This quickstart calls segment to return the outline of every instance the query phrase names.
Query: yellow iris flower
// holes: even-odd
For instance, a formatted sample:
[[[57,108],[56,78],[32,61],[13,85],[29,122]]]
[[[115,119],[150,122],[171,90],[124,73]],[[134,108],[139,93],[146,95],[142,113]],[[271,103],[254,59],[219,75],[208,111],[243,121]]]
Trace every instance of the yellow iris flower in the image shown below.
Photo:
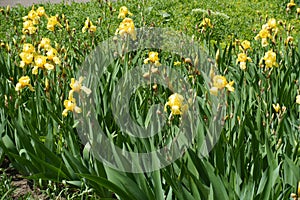
[[[248,56],[244,53],[239,53],[238,56],[236,63],[240,63],[240,68],[243,70],[247,69],[246,68],[246,62],[249,61],[251,62],[252,61],[250,57],[246,57]]]
[[[47,28],[48,30],[53,31],[55,30],[55,26],[57,26],[57,25],[61,27],[63,26],[59,23],[57,16],[52,16],[48,18]]]
[[[122,6],[119,11],[118,19],[119,18],[123,19],[127,17],[125,16],[128,15],[132,16],[133,15],[128,9],[126,6]]]
[[[296,98],[296,103],[299,104],[300,104],[300,95],[297,95]]]
[[[31,64],[33,60],[34,57],[32,53],[21,52],[19,55],[20,56],[22,61],[21,61],[24,65],[21,66],[24,67],[26,63],[27,64]]]
[[[273,107],[276,113],[280,112],[281,107],[280,106],[277,102],[276,106],[275,104],[272,104]]]
[[[73,96],[73,92],[70,92],[69,94],[69,98],[65,100],[64,101],[64,105],[65,109],[63,110],[62,114],[65,118],[67,116],[69,111],[72,112],[81,113],[81,109],[76,105],[76,100]]]
[[[147,57],[144,61],[144,64],[148,64],[149,60],[150,62],[155,64],[155,66],[160,66],[159,58],[158,56],[158,52],[149,52],[148,59]]]
[[[125,18],[120,24],[118,29],[117,29],[115,34],[117,35],[118,34],[123,38],[127,35],[131,35],[129,36],[133,39],[131,40],[136,40],[136,33],[134,23],[132,19],[130,18]]]
[[[34,90],[31,84],[30,85],[30,80],[29,76],[22,76],[19,80],[17,84],[16,85],[15,90],[18,91],[22,90],[23,88],[28,87],[31,91],[35,91]]]
[[[263,56],[263,60],[265,61],[265,66],[268,68],[272,68],[273,66],[277,67],[278,65],[276,61],[276,53],[271,50],[270,49],[267,53],[266,51],[264,58]]]
[[[171,111],[171,114],[174,115],[179,115],[183,114],[183,112],[187,110],[187,105],[183,105],[184,97],[181,95],[177,93],[173,93],[175,94],[170,95],[167,102],[164,107],[164,110],[167,111],[167,107],[169,106]]]
[[[244,40],[241,44],[241,45],[243,49],[241,50],[245,51],[246,51],[246,50],[251,48],[251,44],[250,41],[246,40]]]
[[[84,86],[82,86],[82,82],[84,79],[83,77],[79,77],[79,80],[75,80],[75,78],[71,78],[71,81],[70,86],[72,91],[77,92],[79,93],[81,90],[85,92],[88,96],[91,92],[92,91],[88,88]]]
[[[23,34],[27,34],[27,33],[31,35],[35,33],[37,29],[35,28],[37,27],[34,27],[33,21],[29,20],[25,20],[27,21],[23,22],[23,27],[22,32]]]
[[[211,20],[208,18],[203,18],[201,24],[200,22],[200,27],[203,27],[205,29],[208,27],[212,28],[213,27],[211,23]]]
[[[39,7],[36,11],[37,15],[40,17],[46,14],[45,11],[44,7]]]
[[[33,45],[29,43],[25,43],[23,46],[23,52],[27,53],[31,53],[35,52],[35,49]]]
[[[94,25],[93,24],[90,20],[88,16],[87,19],[86,19],[84,27],[83,26],[82,31],[83,33],[87,31],[85,30],[89,30],[89,32],[95,32],[97,27]]]
[[[213,82],[213,86],[214,87],[210,88],[210,92],[212,95],[216,95],[218,94],[218,90],[225,88],[229,91],[232,92],[236,91],[235,90],[234,86],[233,88],[234,81],[232,81],[228,82],[226,78],[226,77],[219,75],[212,75]]]
[[[50,42],[51,42],[49,38],[42,38],[42,40],[41,40],[39,45],[38,46],[39,50],[41,48],[47,49],[51,47]]]

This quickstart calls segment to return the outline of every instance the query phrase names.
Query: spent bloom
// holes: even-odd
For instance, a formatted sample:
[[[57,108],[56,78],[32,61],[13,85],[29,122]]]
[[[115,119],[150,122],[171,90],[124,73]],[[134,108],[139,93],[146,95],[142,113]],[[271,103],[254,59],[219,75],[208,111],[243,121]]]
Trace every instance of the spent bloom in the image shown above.
[[[294,38],[292,36],[288,36],[285,41],[285,45],[287,45],[293,42]]]
[[[173,93],[175,94],[170,95],[167,102],[164,107],[164,110],[167,111],[167,107],[170,107],[171,113],[173,115],[181,115],[187,108],[187,104],[183,105],[184,97],[181,95],[177,93]]]
[[[29,76],[22,76],[19,80],[17,84],[16,85],[15,90],[18,91],[22,90],[23,88],[28,87],[31,91],[35,91],[34,90],[31,84],[30,85],[30,80]]]
[[[115,34],[117,35],[118,33],[123,39],[126,35],[130,35],[130,37],[134,40],[136,40],[136,33],[134,23],[132,19],[130,18],[125,18],[120,24],[118,29],[117,29]]]
[[[157,66],[161,65],[160,64],[158,54],[158,52],[149,52],[148,59],[147,57],[144,61],[144,64],[148,64],[149,60],[152,64],[153,63]]]
[[[126,6],[122,6],[119,11],[118,19],[119,18],[123,19],[127,17],[125,16],[128,15],[132,16],[133,15],[128,9]]]
[[[89,32],[95,32],[97,27],[94,25],[93,24],[90,20],[88,16],[85,22],[84,27],[82,29],[82,33],[85,33],[87,29]]]

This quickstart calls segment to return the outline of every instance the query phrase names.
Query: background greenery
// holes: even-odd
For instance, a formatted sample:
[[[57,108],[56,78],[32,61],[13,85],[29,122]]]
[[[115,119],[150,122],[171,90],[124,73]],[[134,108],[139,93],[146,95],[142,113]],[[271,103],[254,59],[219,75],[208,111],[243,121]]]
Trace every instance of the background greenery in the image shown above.
[[[1,162],[6,154],[15,168],[26,177],[45,187],[49,186],[49,181],[78,188],[83,194],[87,187],[93,191],[90,198],[97,198],[146,199],[289,199],[292,192],[297,193],[297,185],[300,180],[300,106],[294,103],[300,87],[300,47],[298,42],[299,24],[295,6],[290,12],[285,11],[288,1],[189,1],[183,0],[163,1],[157,0],[133,1],[94,1],[85,4],[71,3],[71,5],[57,4],[43,4],[48,16],[57,14],[63,27],[51,32],[46,29],[47,20],[42,17],[37,36],[25,38],[27,42],[35,43],[43,37],[51,38],[53,47],[56,43],[63,62],[53,73],[41,73],[37,76],[30,75],[35,88],[35,93],[25,89],[20,95],[15,91],[15,84],[22,75],[31,74],[30,70],[19,68],[19,54],[22,50],[22,18],[32,9],[20,6],[9,9],[2,8],[0,18],[1,23],[0,28],[1,48],[0,57],[0,131],[2,138],[0,142],[3,152],[0,157]],[[71,114],[66,118],[62,118],[63,100],[67,98],[70,80],[88,53],[102,41],[113,35],[121,22],[118,18],[119,8],[124,5],[132,12],[136,27],[150,26],[161,27],[169,27],[195,37],[197,42],[206,49],[212,58],[219,49],[218,73],[226,76],[228,80],[234,80],[236,91],[226,95],[227,116],[219,141],[207,158],[200,159],[197,150],[197,143],[172,165],[155,172],[140,174],[122,173],[105,167],[91,155],[87,148],[81,145],[74,127],[74,122]],[[127,145],[136,142],[121,133],[115,123],[110,123],[113,118],[109,111],[111,90],[123,71],[143,62],[147,55],[148,50],[133,53],[117,59],[111,66],[112,70],[102,80],[102,96],[98,119],[106,129],[108,134],[115,134],[115,143]],[[286,22],[286,26],[277,25],[280,30],[276,43],[262,49],[260,42],[253,39],[270,17]],[[236,61],[239,50],[237,40],[250,40],[252,48],[247,55],[252,58],[252,62],[247,64],[247,71],[241,71]],[[260,60],[268,49],[273,49],[277,54],[278,67],[267,70],[259,67]],[[160,96],[152,95],[153,91],[143,90],[137,92],[139,98],[166,103],[169,92],[159,88]],[[195,79],[194,87],[198,90],[202,86],[201,75],[195,76],[194,72],[184,62],[178,70],[185,76],[194,75]],[[87,16],[98,28],[94,35],[80,32]],[[160,51],[161,62],[169,64],[182,58]],[[1,182],[0,195],[9,197],[9,180],[3,172],[3,179],[8,181]],[[132,106],[132,110],[145,114],[149,106],[137,100]],[[203,17],[209,17],[214,27],[202,33],[200,25]],[[290,33],[294,38],[292,45],[285,45],[283,41],[287,38],[288,23],[295,28]],[[277,103],[287,108],[279,113],[275,112],[272,105]],[[45,78],[50,82],[50,91],[45,91]],[[69,22],[70,30],[65,30],[66,18]],[[209,113],[209,109],[202,106],[204,113]],[[78,198],[88,198],[88,196],[78,195]],[[214,15],[217,11],[226,15]],[[66,193],[65,198],[72,197]],[[59,194],[59,189],[54,191]]]

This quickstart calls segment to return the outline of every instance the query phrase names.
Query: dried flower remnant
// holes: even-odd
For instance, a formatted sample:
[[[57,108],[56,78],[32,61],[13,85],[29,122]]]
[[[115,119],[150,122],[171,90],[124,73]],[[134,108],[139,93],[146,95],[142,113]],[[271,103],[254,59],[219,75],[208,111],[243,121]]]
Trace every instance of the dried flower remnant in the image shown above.
[[[294,39],[292,36],[288,36],[285,41],[286,42],[284,42],[286,46],[290,44],[292,44],[292,43]]]

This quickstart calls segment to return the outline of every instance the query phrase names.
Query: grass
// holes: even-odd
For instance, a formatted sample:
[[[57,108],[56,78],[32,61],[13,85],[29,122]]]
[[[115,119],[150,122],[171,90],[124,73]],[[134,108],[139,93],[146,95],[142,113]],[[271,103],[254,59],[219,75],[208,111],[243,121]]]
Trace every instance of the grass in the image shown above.
[[[296,96],[300,94],[300,47],[298,37],[300,27],[296,9],[299,4],[287,12],[286,7],[288,1],[212,1],[187,1],[183,0],[163,1],[158,0],[142,1],[128,1],[115,2],[103,1],[94,1],[85,4],[71,3],[70,5],[58,4],[35,5],[35,9],[42,5],[49,17],[57,14],[61,27],[57,25],[54,32],[48,30],[46,17],[40,17],[37,34],[22,36],[23,18],[32,8],[19,7],[1,9],[0,21],[8,21],[0,25],[1,50],[0,55],[0,133],[1,161],[8,157],[12,165],[25,179],[32,180],[37,187],[42,188],[41,193],[49,198],[84,199],[88,198],[119,199],[291,199],[292,192],[299,195],[300,175],[300,106],[296,102]],[[120,116],[127,108],[137,124],[151,127],[151,119],[148,111],[153,103],[165,104],[172,91],[160,85],[148,85],[138,88],[129,100],[128,107],[123,101],[129,90],[120,90],[117,97],[121,99],[119,103],[114,104],[113,90],[128,71],[137,66],[142,66],[150,51],[158,51],[159,62],[176,70],[180,77],[174,86],[185,81],[189,83],[195,93],[195,97],[182,89],[180,94],[198,106],[197,119],[200,124],[195,131],[196,135],[194,143],[181,157],[166,167],[156,171],[144,173],[122,172],[108,167],[99,161],[88,145],[83,145],[78,136],[78,122],[75,113],[69,112],[67,117],[63,117],[64,100],[69,99],[71,78],[78,80],[78,73],[88,54],[103,41],[114,35],[122,20],[118,18],[119,8],[125,4],[130,11],[136,28],[147,27],[171,28],[192,37],[194,44],[205,50],[209,58],[204,60],[190,48],[186,47],[189,57],[154,48],[144,49],[124,53],[126,46],[122,46],[121,53],[116,52],[112,63],[108,65],[97,87],[90,87],[96,105],[95,118],[107,137],[124,151],[147,152],[158,146],[170,145],[177,137],[177,131],[185,117],[170,115],[172,109],[168,108],[167,113],[161,108],[160,113],[168,122],[161,132],[149,139],[132,137],[121,130],[111,109],[116,108]],[[61,63],[56,64],[48,58],[49,62],[55,65],[54,71],[39,69],[38,75],[32,74],[33,63],[20,69],[20,54],[24,43],[33,44],[35,51],[44,54],[46,50],[38,50],[42,37],[50,38],[52,47],[57,50]],[[219,121],[212,118],[214,97],[210,92],[210,88],[214,83],[205,84],[205,76],[213,68],[216,75],[223,75],[228,82],[233,81],[234,92],[230,92],[225,88],[218,91],[219,105],[224,109]],[[201,158],[201,145],[210,128],[210,123],[221,123],[222,127],[220,137],[207,157]],[[269,46],[262,47],[261,39],[253,40],[264,24],[271,18],[275,18],[278,32],[273,42],[268,38]],[[12,181],[3,168],[1,175],[0,195],[9,197],[13,192]],[[251,42],[251,48],[244,52],[252,61],[247,60],[246,69],[242,70],[237,62],[238,56],[242,51],[241,42],[246,39]],[[27,86],[21,91],[15,90],[19,77],[28,75],[35,91],[31,92]],[[95,33],[81,32],[87,17],[98,27]],[[262,59],[271,49],[276,55],[277,67],[266,67],[268,58]],[[177,41],[175,36],[164,37],[163,33],[160,38],[152,41],[154,46],[166,41]],[[210,19],[213,27],[204,29],[200,23],[205,17]],[[112,154],[105,156],[121,159],[121,166],[127,162],[121,154],[117,155]],[[181,50],[179,44],[170,43],[169,49]],[[96,77],[90,76],[82,84],[92,86],[91,81]],[[105,143],[95,143],[106,150],[110,147]],[[132,81],[140,80],[138,76],[130,77],[125,80]],[[294,40],[286,45],[285,41],[291,35]],[[83,104],[79,104],[85,114],[89,113]],[[158,73],[171,72],[158,67]],[[178,66],[174,66],[174,61],[181,62]],[[166,77],[171,78],[170,73],[165,73]],[[273,108],[278,103],[280,109]]]

